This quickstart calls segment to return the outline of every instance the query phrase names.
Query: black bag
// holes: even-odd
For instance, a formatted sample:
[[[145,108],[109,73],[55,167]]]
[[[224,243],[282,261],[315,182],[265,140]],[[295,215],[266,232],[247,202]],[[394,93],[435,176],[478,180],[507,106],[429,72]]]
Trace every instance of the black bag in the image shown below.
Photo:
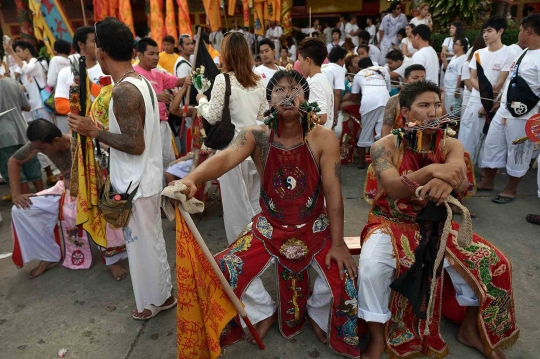
[[[527,51],[526,49],[516,62],[507,90],[507,100],[506,107],[513,117],[519,117],[524,115],[531,111],[537,104],[540,100],[540,97],[535,95],[526,81],[518,75],[519,66]]]
[[[213,125],[209,124],[203,117],[203,123],[206,136],[204,142],[205,146],[212,149],[221,150],[227,147],[233,139],[235,134],[235,126],[231,123],[231,119],[229,105],[229,101],[231,93],[231,86],[229,74],[224,73],[226,87],[223,112],[221,120]]]

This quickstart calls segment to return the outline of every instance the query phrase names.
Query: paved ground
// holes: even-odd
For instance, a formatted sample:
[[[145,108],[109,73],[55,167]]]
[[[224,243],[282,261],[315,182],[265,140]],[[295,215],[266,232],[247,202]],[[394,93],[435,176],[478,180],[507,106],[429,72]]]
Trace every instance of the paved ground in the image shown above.
[[[131,359],[146,358],[176,358],[176,317],[174,312],[163,313],[147,323],[136,322],[129,317],[134,304],[130,278],[118,283],[113,281],[104,265],[97,259],[92,269],[87,271],[70,271],[57,266],[37,279],[29,280],[27,276],[36,263],[31,263],[22,269],[16,269],[9,257],[0,260],[0,358],[34,359],[55,358],[60,347],[69,349],[67,358],[93,359],[98,358]],[[536,307],[540,299],[540,271],[538,241],[540,237],[540,226],[529,225],[524,219],[528,213],[540,213],[540,200],[536,195],[536,171],[532,171],[525,179],[516,201],[506,205],[496,205],[489,200],[495,193],[484,193],[466,201],[466,205],[479,216],[473,221],[475,231],[489,239],[508,255],[514,265],[513,281],[518,325],[521,329],[521,339],[507,353],[512,359],[532,359],[540,357],[538,346],[540,314]],[[282,338],[275,324],[265,339],[267,350],[260,351],[248,343],[239,343],[227,349],[225,358],[287,359],[292,358],[340,358],[315,339],[310,328],[300,335],[288,341]],[[361,199],[365,172],[350,166],[345,168],[343,175],[346,219],[345,236],[358,236],[366,220],[369,206]],[[198,226],[213,253],[223,249],[226,245],[220,205],[211,207]],[[442,322],[442,334],[450,344],[450,359],[483,358],[480,354],[457,343],[454,337],[456,326],[447,322]],[[0,225],[0,255],[13,251],[10,232],[10,204],[0,202],[0,212],[4,220]],[[171,267],[174,272],[174,232],[172,223],[163,223]],[[263,278],[272,294],[276,294],[270,272]],[[499,176],[496,188],[502,189],[505,176]],[[7,187],[0,187],[0,195],[7,194]]]

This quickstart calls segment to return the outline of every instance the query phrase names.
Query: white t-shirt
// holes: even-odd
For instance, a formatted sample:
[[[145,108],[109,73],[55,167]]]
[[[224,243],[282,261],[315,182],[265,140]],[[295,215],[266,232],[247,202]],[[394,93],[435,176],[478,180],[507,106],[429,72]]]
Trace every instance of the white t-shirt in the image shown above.
[[[321,72],[325,75],[332,86],[334,90],[345,90],[345,81],[346,71],[344,67],[340,66],[335,63],[329,63],[321,66]]]
[[[355,32],[358,31],[359,28],[357,24],[353,24],[347,23],[345,26],[345,36],[351,38],[352,41],[355,46],[358,46],[359,42],[358,35],[350,35],[351,32]]]
[[[444,84],[445,92],[448,93],[452,92],[452,93],[456,90],[457,80],[462,70],[463,64],[467,60],[467,56],[468,55],[464,54],[458,57],[454,56],[454,57],[449,63],[446,70],[444,78]]]
[[[273,76],[278,70],[282,70],[285,68],[276,65],[277,69],[272,69],[268,67],[263,64],[255,68],[255,72],[261,76],[262,82],[264,86],[264,88],[266,88],[270,80]]]
[[[452,37],[447,37],[443,42],[442,46],[446,46],[449,53],[454,54],[453,50],[453,46],[454,42]]]
[[[332,42],[332,31],[333,29],[329,27],[327,27],[323,30],[323,34],[325,35],[325,42],[328,44]]]
[[[470,69],[477,69],[476,54],[479,54],[480,59],[484,73],[491,84],[495,85],[501,72],[509,72],[512,64],[515,59],[514,53],[511,49],[504,45],[502,48],[494,52],[490,52],[487,47],[476,51],[471,60],[469,66]],[[472,88],[470,102],[477,103],[481,103],[479,91],[474,88]]]
[[[414,25],[417,26],[422,24],[427,25],[431,23],[431,20],[427,20],[429,19],[425,17],[424,19],[420,20],[416,17],[409,22]]]
[[[57,80],[59,71],[64,68],[70,66],[70,61],[68,58],[60,56],[54,56],[51,60],[49,64],[49,69],[47,75],[47,85],[51,87],[55,87]]]
[[[339,28],[341,32],[341,35],[340,40],[344,41],[346,37],[345,30],[345,26],[347,25],[343,22],[341,22],[340,28]]]
[[[296,45],[293,44],[289,49],[289,51],[290,57],[293,62],[295,62],[297,58],[297,49]]]
[[[528,50],[521,62],[518,68],[518,75],[526,81],[532,91],[536,96],[540,96],[540,60],[540,49],[535,50]],[[509,80],[508,79],[503,88],[502,101],[499,111],[500,115],[506,118],[514,118],[508,110],[506,105]],[[534,114],[538,113],[540,106],[540,102],[538,102],[535,107],[528,113],[516,118],[521,119],[527,119]],[[511,66],[510,73],[508,77],[510,79],[515,70],[515,66],[520,56],[516,56]]]
[[[389,94],[390,86],[390,77],[387,70],[384,67],[375,66],[361,70],[353,79],[352,93],[355,94],[361,93],[362,97],[360,107],[360,114],[363,115],[380,107],[384,107],[390,98]],[[382,75],[376,71],[380,71],[383,75]]]
[[[177,59],[177,60],[174,66],[175,72],[175,76],[178,78],[184,78],[190,75],[192,70],[192,68],[191,64],[185,57],[181,56]]]
[[[416,53],[418,50],[414,48],[411,41],[406,37],[402,40],[401,44],[405,44],[407,47],[407,51],[412,54]]]
[[[55,92],[55,98],[62,98],[69,99],[69,89],[71,84],[74,83],[74,78],[71,67],[68,67],[61,69],[58,75],[57,86]],[[99,77],[105,76],[98,62],[96,65],[91,68],[87,70],[88,76],[90,81],[96,84],[99,84]],[[90,94],[91,98],[91,102],[95,100],[94,96]]]
[[[389,48],[393,44],[398,45],[397,33],[401,28],[405,28],[408,22],[406,15],[402,14],[395,18],[391,15],[386,15],[383,19],[379,30],[384,32],[383,38],[381,43],[381,47]]]
[[[518,56],[521,55],[524,50],[518,45],[517,44],[513,44],[508,46],[510,50],[512,50],[513,51],[516,58],[517,61]]]
[[[317,102],[320,110],[317,114],[321,115],[326,113],[327,117],[327,120],[323,127],[332,128],[333,123],[334,119],[334,93],[331,85],[326,76],[322,73],[317,73],[312,77],[307,79],[310,89],[309,102]]]
[[[408,58],[404,58],[404,61],[403,61],[401,66],[398,68],[392,71],[388,68],[388,64],[387,64],[384,66],[386,70],[390,73],[391,72],[397,73],[400,77],[400,80],[403,80],[405,76],[405,71],[407,67],[411,65],[411,60]]]
[[[426,80],[432,81],[436,84],[440,83],[439,82],[439,60],[436,52],[430,45],[419,50],[413,54],[412,60],[412,64],[419,64],[425,67],[426,71]]]
[[[328,55],[329,55],[332,49],[337,46],[341,46],[344,44],[344,41],[339,41],[339,43],[340,44],[336,45],[333,41],[327,44],[327,46]]]
[[[382,55],[380,50],[377,46],[369,44],[369,55],[371,59],[374,64],[377,63],[380,65],[382,65],[386,64],[386,59]]]
[[[29,62],[23,61],[23,66],[18,68],[17,70],[20,74],[21,83],[25,88],[29,99],[30,109],[31,112],[44,107],[41,97],[39,87],[44,88],[46,87],[46,74],[44,68],[46,69],[46,63],[38,63],[37,58],[32,58]]]
[[[369,44],[373,44],[375,35],[376,35],[377,31],[375,24],[370,26],[366,27],[365,30],[366,31],[370,33],[370,37]]]

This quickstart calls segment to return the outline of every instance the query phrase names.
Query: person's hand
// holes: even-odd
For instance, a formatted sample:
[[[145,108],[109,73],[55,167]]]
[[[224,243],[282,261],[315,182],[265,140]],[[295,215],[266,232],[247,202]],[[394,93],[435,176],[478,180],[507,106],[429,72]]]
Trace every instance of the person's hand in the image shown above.
[[[80,84],[80,80],[79,76],[74,76],[74,84],[75,82],[78,86]]]
[[[30,198],[36,196],[33,194],[19,194],[17,195],[13,195],[12,198],[12,203],[19,209],[29,209],[32,204],[33,204]]]
[[[192,78],[191,76],[187,76],[184,81],[184,83],[182,87],[182,88],[186,88],[186,89],[190,87],[191,86],[193,82],[192,83]]]
[[[71,130],[76,132],[83,136],[87,136],[93,138],[97,137],[99,133],[99,128],[94,124],[93,120],[89,117],[83,117],[72,113],[68,113],[68,124]]]
[[[167,104],[168,106],[173,99],[173,95],[171,95],[168,91],[164,91],[158,94],[157,95],[158,102],[161,102]]]
[[[340,279],[344,280],[343,279],[344,271],[345,268],[350,279],[352,276],[357,277],[357,266],[345,243],[342,244],[336,245],[333,244],[327,254],[325,263],[328,270],[331,268],[331,261],[335,261],[338,267]]]
[[[444,203],[453,190],[453,187],[449,183],[444,181],[437,178],[434,178],[425,184],[420,192],[420,199],[426,199],[437,203],[438,206]]]
[[[195,183],[191,180],[188,178],[183,178],[185,179],[177,180],[173,181],[169,183],[169,186],[174,186],[176,182],[180,182],[187,186],[187,190],[183,192],[185,193],[188,200],[192,198],[193,198],[197,191],[197,187]]]
[[[199,103],[199,102],[202,98],[206,98],[206,95],[202,94],[197,94],[196,99],[197,103]]]
[[[481,117],[485,117],[487,115],[487,111],[485,110],[483,106],[479,109],[478,114]]]
[[[454,188],[458,188],[461,184],[465,177],[462,167],[458,165],[450,163],[444,164],[433,164],[433,177],[439,179],[448,183]]]

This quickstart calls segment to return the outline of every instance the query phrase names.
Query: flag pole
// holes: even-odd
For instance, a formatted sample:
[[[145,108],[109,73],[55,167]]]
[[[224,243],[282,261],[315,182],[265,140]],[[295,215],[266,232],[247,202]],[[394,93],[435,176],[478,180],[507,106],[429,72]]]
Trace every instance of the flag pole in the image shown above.
[[[215,260],[198,230],[189,213],[184,210],[180,204],[177,207],[198,244],[220,282],[225,292],[228,296],[241,318],[243,319],[258,345],[261,350],[266,349],[259,335],[256,331],[249,319],[243,305],[234,292]]]
[[[187,92],[185,96],[184,105],[182,115],[182,120],[180,130],[180,132],[178,133],[180,140],[183,135],[184,128],[185,126],[186,118],[189,106],[190,100],[191,88],[192,84],[187,90]],[[194,55],[194,64],[192,64],[192,69],[196,64],[198,52],[198,44],[195,48]],[[197,41],[202,41],[201,38],[201,27],[199,27],[197,33]]]
[[[82,11],[83,18],[84,24],[84,26],[88,26],[85,12],[85,9],[83,1],[84,0],[80,0]]]

